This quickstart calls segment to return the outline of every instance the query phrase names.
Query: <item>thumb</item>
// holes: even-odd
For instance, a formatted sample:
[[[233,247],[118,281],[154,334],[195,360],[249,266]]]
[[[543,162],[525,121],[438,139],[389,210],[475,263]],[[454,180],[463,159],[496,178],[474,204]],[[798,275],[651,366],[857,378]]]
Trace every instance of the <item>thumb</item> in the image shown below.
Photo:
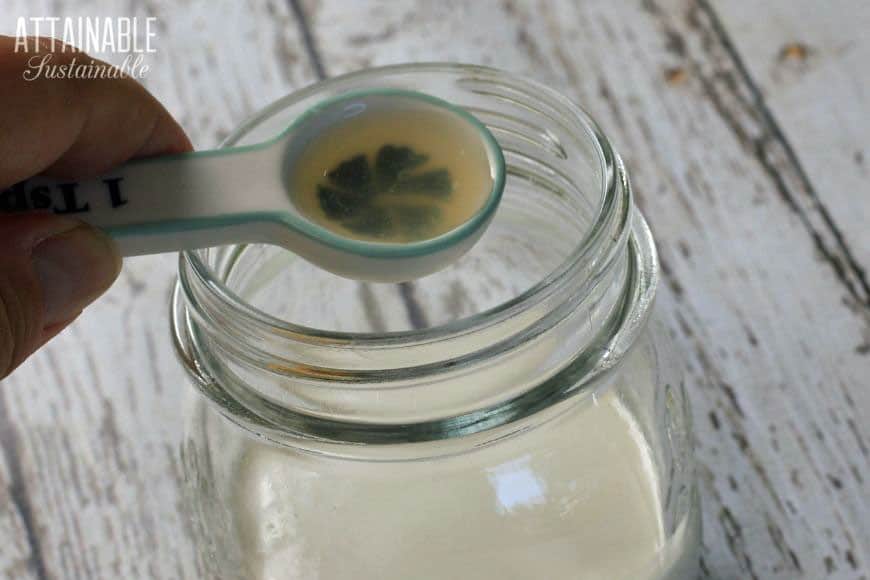
[[[103,233],[79,221],[48,214],[0,217],[0,379],[6,376],[32,353],[65,327],[91,302],[109,287],[120,271],[121,261],[112,241]]]

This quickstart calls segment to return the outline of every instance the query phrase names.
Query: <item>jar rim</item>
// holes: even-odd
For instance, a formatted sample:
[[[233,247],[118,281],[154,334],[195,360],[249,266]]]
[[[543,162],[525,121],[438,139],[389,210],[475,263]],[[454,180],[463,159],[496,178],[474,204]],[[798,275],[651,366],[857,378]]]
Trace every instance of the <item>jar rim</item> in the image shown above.
[[[180,270],[185,263],[197,279],[221,305],[253,326],[265,335],[277,335],[296,341],[338,346],[345,344],[370,347],[427,343],[479,331],[524,312],[546,297],[570,287],[574,293],[578,290],[571,282],[587,270],[588,262],[600,259],[601,263],[608,264],[610,256],[601,256],[609,244],[614,252],[631,230],[631,191],[617,154],[594,120],[578,105],[558,92],[536,81],[507,75],[511,82],[537,94],[543,94],[559,103],[584,130],[597,155],[601,179],[599,201],[595,216],[587,230],[569,255],[553,270],[519,295],[481,312],[432,327],[384,332],[354,332],[320,329],[283,320],[253,306],[232,290],[201,256],[199,251],[182,251]],[[461,72],[479,77],[505,79],[505,72],[490,67],[449,63],[430,62],[391,65],[357,71],[315,83],[278,99],[243,122],[221,143],[221,147],[232,146],[266,118],[302,100],[353,81],[406,72]]]

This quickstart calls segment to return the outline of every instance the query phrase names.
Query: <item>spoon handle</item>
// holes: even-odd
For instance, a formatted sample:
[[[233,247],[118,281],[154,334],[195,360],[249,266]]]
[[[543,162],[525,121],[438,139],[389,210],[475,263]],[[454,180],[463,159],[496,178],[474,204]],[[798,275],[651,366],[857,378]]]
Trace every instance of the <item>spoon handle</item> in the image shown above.
[[[19,183],[0,193],[0,214],[40,211],[72,216],[104,230],[116,240],[123,255],[128,256],[209,247],[220,244],[255,240],[257,233],[251,222],[265,220],[283,204],[279,161],[269,147],[254,146],[187,153],[130,161],[97,178],[79,181],[36,177]]]

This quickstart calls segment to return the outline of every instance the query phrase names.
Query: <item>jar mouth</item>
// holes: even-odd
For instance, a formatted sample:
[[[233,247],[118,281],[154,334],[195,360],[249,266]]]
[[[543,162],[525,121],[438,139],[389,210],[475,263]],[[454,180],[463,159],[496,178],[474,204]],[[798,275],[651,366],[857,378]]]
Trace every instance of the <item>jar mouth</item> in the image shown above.
[[[576,127],[580,127],[595,154],[599,177],[597,203],[594,217],[571,253],[546,275],[520,294],[480,312],[430,327],[388,331],[342,331],[318,328],[284,320],[252,305],[229,286],[221,275],[207,263],[208,250],[182,252],[180,269],[196,278],[196,285],[208,293],[209,299],[226,311],[225,319],[245,320],[245,327],[265,336],[278,336],[289,341],[336,347],[344,345],[371,347],[405,346],[443,340],[482,331],[488,327],[518,316],[554,294],[582,294],[586,286],[595,282],[601,269],[606,268],[624,245],[631,229],[631,193],[621,161],[597,125],[583,109],[564,96],[537,82],[512,78],[508,94],[500,94],[487,85],[488,79],[497,78],[503,87],[504,73],[488,67],[437,63],[416,63],[381,67],[351,73],[314,84],[277,100],[243,123],[223,141],[222,147],[233,146],[264,118],[303,100],[342,93],[362,79],[385,78],[407,72],[430,74],[441,72],[461,72],[468,83],[480,83],[473,91],[497,99],[510,99],[513,93],[534,99],[544,97],[558,104],[561,109],[558,114],[568,114]],[[391,86],[387,79],[383,86]]]
[[[177,350],[200,390],[234,420],[256,431],[341,443],[428,441],[520,426],[523,419],[594,390],[623,358],[645,325],[658,282],[655,249],[646,224],[634,208],[629,181],[620,158],[594,122],[580,107],[547,87],[485,67],[432,63],[383,67],[334,78],[279,100],[239,127],[223,145],[268,139],[316,102],[357,88],[404,88],[430,94],[464,108],[485,124],[498,141],[507,162],[507,186],[491,226],[471,251],[444,271],[406,286],[359,284],[326,273],[286,252],[261,244],[182,253],[172,319]],[[455,284],[470,303],[470,307],[450,309],[444,304]],[[370,317],[369,304],[390,316],[390,327]],[[425,305],[422,324],[415,325],[410,304]]]

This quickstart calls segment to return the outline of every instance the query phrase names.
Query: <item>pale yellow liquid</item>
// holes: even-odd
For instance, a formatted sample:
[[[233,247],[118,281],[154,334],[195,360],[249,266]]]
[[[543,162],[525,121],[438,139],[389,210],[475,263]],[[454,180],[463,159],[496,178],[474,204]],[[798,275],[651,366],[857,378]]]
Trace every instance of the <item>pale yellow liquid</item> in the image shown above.
[[[480,133],[467,121],[447,111],[422,105],[418,108],[383,112],[363,113],[330,129],[309,144],[289,173],[294,202],[302,214],[313,221],[341,235],[357,239],[387,242],[414,242],[444,234],[465,222],[481,209],[492,190],[493,180],[489,157]],[[392,220],[400,220],[402,215],[390,210],[404,206],[434,209],[435,218],[425,227],[403,227],[409,224],[395,223],[385,232],[371,234],[343,227],[341,220],[331,218],[323,208],[318,195],[318,186],[332,186],[327,174],[343,162],[363,153],[373,168],[377,153],[385,145],[409,147],[429,159],[406,173],[413,175],[443,168],[448,171],[452,187],[449,194],[442,197],[408,191],[401,193],[378,192],[372,202],[386,209]]]

